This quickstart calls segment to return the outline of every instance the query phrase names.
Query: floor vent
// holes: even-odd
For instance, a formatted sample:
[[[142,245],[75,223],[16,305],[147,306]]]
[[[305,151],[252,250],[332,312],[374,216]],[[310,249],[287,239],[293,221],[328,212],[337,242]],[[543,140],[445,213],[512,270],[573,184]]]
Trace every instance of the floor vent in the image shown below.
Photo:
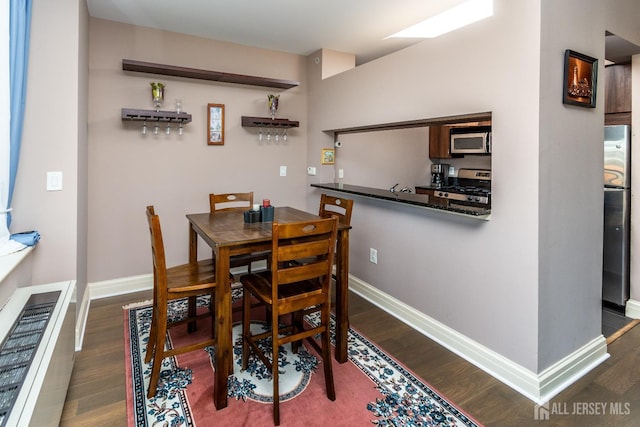
[[[31,295],[21,313],[13,325],[9,333],[0,347],[0,426],[4,426],[13,407],[24,382],[30,366],[61,292],[55,291]]]

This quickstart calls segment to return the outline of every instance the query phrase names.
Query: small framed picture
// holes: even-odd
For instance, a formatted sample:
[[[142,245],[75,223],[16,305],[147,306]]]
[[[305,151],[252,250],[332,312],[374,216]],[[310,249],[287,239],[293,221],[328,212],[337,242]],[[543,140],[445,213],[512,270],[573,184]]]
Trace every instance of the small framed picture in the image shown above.
[[[563,102],[563,104],[574,105],[589,108],[595,108],[596,104],[597,64],[597,59],[587,56],[571,50],[565,50],[564,63]]]
[[[327,165],[334,164],[335,162],[335,149],[322,149],[322,153],[321,162],[322,165]]]
[[[214,104],[210,103],[207,107],[207,141],[208,145],[224,145],[224,104]]]

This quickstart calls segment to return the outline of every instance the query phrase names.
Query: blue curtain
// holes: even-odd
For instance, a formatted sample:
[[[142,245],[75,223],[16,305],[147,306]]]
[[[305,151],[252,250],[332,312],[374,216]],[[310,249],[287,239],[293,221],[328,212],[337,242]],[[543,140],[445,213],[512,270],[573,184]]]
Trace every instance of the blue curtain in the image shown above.
[[[29,41],[32,0],[10,0],[10,32],[9,36],[10,42],[10,132],[10,162],[8,199],[6,208],[10,209],[18,165],[23,126],[28,64],[29,48]],[[7,212],[7,227],[11,222],[11,213]]]

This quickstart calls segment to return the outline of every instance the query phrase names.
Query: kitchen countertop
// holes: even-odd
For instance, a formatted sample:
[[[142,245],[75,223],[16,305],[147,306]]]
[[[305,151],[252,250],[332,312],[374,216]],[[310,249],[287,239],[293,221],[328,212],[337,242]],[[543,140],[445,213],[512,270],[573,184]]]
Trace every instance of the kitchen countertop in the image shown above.
[[[479,219],[488,220],[491,212],[490,209],[477,211],[466,210],[462,208],[445,206],[431,202],[428,195],[411,193],[392,193],[387,189],[382,189],[351,185],[340,183],[319,183],[321,184],[310,184],[314,187],[344,193],[362,196],[375,199],[435,210],[447,213],[451,213]],[[420,187],[418,188],[428,188],[428,186]]]

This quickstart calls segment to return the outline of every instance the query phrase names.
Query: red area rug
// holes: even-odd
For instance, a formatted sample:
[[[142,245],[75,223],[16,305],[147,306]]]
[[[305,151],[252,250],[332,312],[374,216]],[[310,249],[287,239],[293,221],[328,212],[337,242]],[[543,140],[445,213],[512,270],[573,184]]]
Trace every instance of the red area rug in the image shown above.
[[[279,362],[281,369],[281,398],[280,417],[282,426],[364,426],[368,425],[391,426],[404,425],[437,426],[476,426],[480,424],[356,331],[349,329],[349,361],[343,364],[333,361],[336,401],[327,400],[320,358],[311,350],[292,354],[288,348]],[[150,367],[144,360],[151,313],[149,302],[125,307],[125,343],[127,410],[129,426],[272,426],[271,384],[269,376],[259,361],[249,366],[246,372],[240,372],[239,359],[241,353],[239,345],[234,346],[234,375],[229,378],[229,395],[227,408],[216,410],[213,404],[213,349],[199,350],[164,360],[157,397],[146,399]],[[170,345],[197,338],[186,333],[185,327],[172,331],[168,341]],[[187,310],[185,300],[172,303],[171,314],[178,317]],[[198,335],[210,334],[210,322],[205,320],[198,324]],[[234,328],[234,344],[242,326],[238,323]],[[263,328],[261,323],[252,323],[252,328]],[[208,301],[198,300],[204,306]]]

